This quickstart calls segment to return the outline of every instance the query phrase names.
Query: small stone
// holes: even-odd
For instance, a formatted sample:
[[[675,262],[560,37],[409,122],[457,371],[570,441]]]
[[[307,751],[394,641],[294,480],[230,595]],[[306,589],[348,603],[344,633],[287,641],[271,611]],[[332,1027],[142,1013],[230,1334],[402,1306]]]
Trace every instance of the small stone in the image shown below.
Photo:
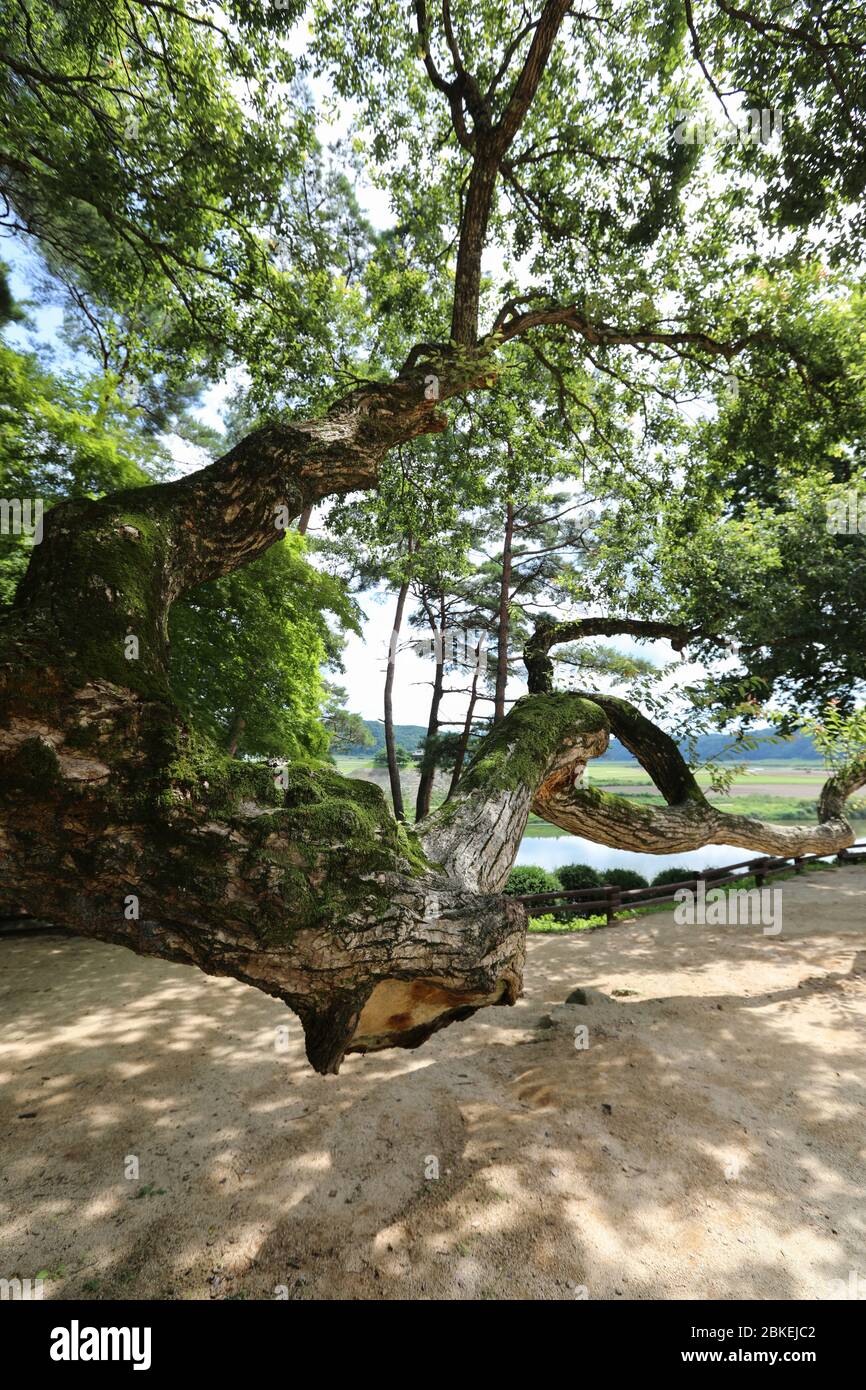
[[[578,1005],[589,1006],[589,1005],[609,1002],[607,995],[595,988],[588,987],[578,987],[567,996],[565,1003],[571,1005]]]

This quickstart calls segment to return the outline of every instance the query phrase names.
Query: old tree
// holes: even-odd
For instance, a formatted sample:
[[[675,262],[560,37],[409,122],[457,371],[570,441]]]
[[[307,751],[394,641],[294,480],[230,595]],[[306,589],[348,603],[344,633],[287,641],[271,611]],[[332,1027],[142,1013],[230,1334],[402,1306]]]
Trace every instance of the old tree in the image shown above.
[[[299,1014],[314,1068],[333,1073],[347,1052],[411,1045],[485,1004],[514,1002],[521,987],[525,912],[501,894],[531,810],[567,831],[618,847],[662,852],[730,842],[766,852],[827,851],[852,843],[843,803],[866,779],[863,759],[844,766],[826,783],[814,827],[779,827],[712,808],[672,739],[632,704],[609,695],[554,689],[555,646],[593,636],[663,637],[706,658],[736,640],[743,671],[806,701],[831,689],[845,702],[862,676],[862,655],[828,614],[853,607],[862,573],[862,537],[827,536],[819,507],[862,467],[862,310],[843,274],[860,246],[864,173],[862,24],[854,4],[729,5],[723,0],[549,0],[534,7],[494,3],[304,5],[238,0],[218,8],[163,0],[38,2],[3,7],[0,174],[7,226],[37,246],[99,352],[106,392],[151,412],[188,378],[243,366],[252,428],[215,463],[170,481],[75,497],[52,507],[0,631],[1,915],[50,919],[83,934],[252,983]],[[530,693],[493,727],[450,800],[411,831],[393,819],[378,788],[309,761],[274,770],[224,751],[184,720],[170,693],[169,609],[188,591],[257,560],[298,516],[323,499],[374,488],[393,451],[449,429],[449,412],[497,390],[526,362],[549,374],[551,429],[570,430],[598,489],[620,490],[597,579],[605,616],[540,624],[526,651]],[[762,515],[779,523],[774,543],[812,544],[794,520],[810,509],[822,555],[785,608],[784,586],[707,560],[715,544],[758,554]],[[613,734],[642,762],[668,805],[652,810],[574,783]],[[678,502],[658,531],[659,493],[642,503],[640,477],[669,448]],[[374,232],[353,195],[355,179],[373,180],[390,201],[390,230]],[[354,123],[354,134],[329,152],[321,146],[312,92]],[[783,132],[769,144],[737,126],[747,108],[783,113]],[[674,418],[684,396],[705,402],[686,449]],[[682,138],[682,112],[712,111],[716,133]],[[668,579],[651,592],[633,581],[649,553]],[[732,712],[743,703],[723,677],[711,698]]]

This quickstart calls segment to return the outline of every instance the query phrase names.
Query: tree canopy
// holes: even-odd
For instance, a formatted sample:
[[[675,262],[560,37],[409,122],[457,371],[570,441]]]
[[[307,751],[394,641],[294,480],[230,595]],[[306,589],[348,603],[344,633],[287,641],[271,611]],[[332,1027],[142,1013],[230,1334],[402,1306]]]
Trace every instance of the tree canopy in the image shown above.
[[[50,501],[39,544],[15,534],[4,552],[0,719],[18,903],[83,930],[254,981],[299,1011],[315,1066],[335,1070],[346,1051],[417,1042],[470,1009],[517,996],[524,919],[500,896],[531,810],[571,834],[653,852],[733,842],[777,854],[850,845],[845,802],[866,777],[858,703],[862,698],[864,328],[862,282],[866,36],[859,4],[761,0],[539,0],[537,7],[461,0],[301,5],[238,0],[218,10],[187,0],[12,0],[0,18],[0,209],[10,234],[36,248],[53,294],[62,298],[73,367],[22,346],[7,329],[0,444],[5,482]],[[671,734],[772,720],[781,733],[833,701],[845,749],[821,793],[816,826],[793,828],[722,813],[706,796]],[[324,767],[332,737],[354,724],[324,673],[358,616],[344,586],[384,585],[396,599],[382,697],[395,818],[376,789]],[[397,639],[421,621],[437,653],[413,831],[404,826],[392,705]],[[472,619],[495,637],[495,672],[471,681],[446,804],[433,806],[431,770],[442,741],[446,630]],[[582,786],[581,771],[615,736],[645,765],[666,804],[647,808]],[[208,385],[233,393],[225,452],[200,469],[169,467],[172,435],[210,446],[196,409]],[[117,923],[115,884],[134,882],[151,901],[147,929]],[[677,663],[624,654],[622,640],[670,643]],[[528,695],[512,703],[506,687],[523,660]],[[281,782],[260,758],[290,758]],[[326,534],[302,540],[314,512]],[[76,881],[61,899],[57,864]]]

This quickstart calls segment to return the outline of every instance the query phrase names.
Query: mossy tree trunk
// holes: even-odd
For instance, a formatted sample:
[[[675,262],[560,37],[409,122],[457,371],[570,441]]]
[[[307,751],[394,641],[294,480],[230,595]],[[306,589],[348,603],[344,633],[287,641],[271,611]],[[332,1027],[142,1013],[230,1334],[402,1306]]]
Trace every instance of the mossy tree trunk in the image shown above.
[[[302,1019],[310,1062],[322,1072],[336,1071],[347,1052],[417,1045],[437,1029],[488,1004],[513,1002],[520,990],[525,928],[523,908],[501,895],[532,808],[561,827],[609,844],[667,852],[720,839],[772,850],[843,847],[853,838],[841,810],[846,796],[866,778],[866,767],[829,782],[821,804],[822,825],[812,834],[724,816],[709,807],[671,741],[624,702],[596,695],[555,694],[547,680],[495,725],[467,768],[455,795],[414,833],[393,819],[377,786],[302,766],[274,772],[236,759],[190,732],[169,695],[167,621],[170,605],[183,591],[255,559],[306,508],[328,494],[374,486],[379,461],[393,445],[445,425],[424,389],[430,362],[386,385],[358,388],[321,419],[259,429],[214,465],[177,481],[55,507],[0,634],[0,915],[50,919],[77,932],[245,981],[286,1002]],[[657,813],[574,785],[588,760],[604,752],[611,727],[646,766],[670,805]],[[489,364],[483,351],[436,362],[441,398],[486,382]]]
[[[311,1063],[323,1072],[337,1070],[346,1051],[416,1045],[434,1030],[484,1004],[513,1002],[520,988],[525,919],[521,907],[498,895],[524,827],[514,819],[511,855],[490,889],[470,890],[447,858],[429,855],[422,842],[393,819],[377,786],[302,767],[277,771],[235,760],[188,729],[169,697],[167,619],[171,602],[189,588],[247,563],[280,537],[283,528],[321,496],[375,485],[378,462],[392,445],[445,423],[424,391],[429,365],[389,384],[356,390],[322,419],[260,429],[212,466],[175,482],[57,506],[47,517],[44,535],[0,631],[0,915],[45,918],[91,936],[246,981],[284,1000],[302,1019]],[[441,397],[478,382],[483,362],[467,369],[465,353],[460,373],[440,365]]]

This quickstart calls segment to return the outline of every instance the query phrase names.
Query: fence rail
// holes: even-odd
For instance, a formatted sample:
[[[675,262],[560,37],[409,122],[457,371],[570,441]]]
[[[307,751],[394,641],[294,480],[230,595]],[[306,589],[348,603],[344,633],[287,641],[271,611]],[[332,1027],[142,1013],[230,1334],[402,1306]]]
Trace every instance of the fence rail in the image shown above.
[[[700,871],[690,878],[662,885],[628,889],[607,885],[574,890],[559,890],[536,894],[514,895],[527,909],[542,908],[546,911],[555,907],[559,917],[583,917],[605,913],[608,926],[612,924],[618,914],[629,908],[674,901],[677,892],[685,888],[695,893],[700,882],[717,887],[727,886],[753,877],[759,888],[769,879],[792,868],[800,874],[806,864],[825,860],[832,857],[841,864],[866,860],[866,840],[857,840],[854,845],[833,855],[814,854],[783,857],[762,857]]]

